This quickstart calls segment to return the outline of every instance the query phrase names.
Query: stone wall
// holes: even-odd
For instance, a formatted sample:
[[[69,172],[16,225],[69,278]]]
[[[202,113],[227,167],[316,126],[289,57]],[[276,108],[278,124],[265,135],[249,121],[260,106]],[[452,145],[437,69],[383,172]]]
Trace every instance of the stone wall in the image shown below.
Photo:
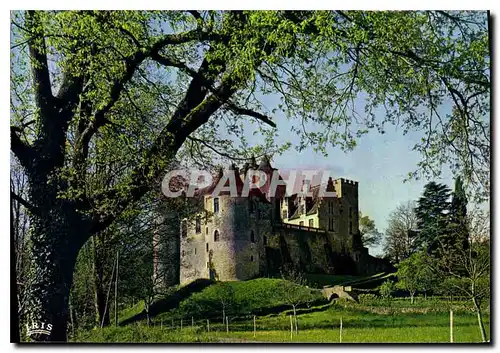
[[[368,275],[372,275],[384,272],[391,272],[395,271],[394,266],[387,260],[370,256],[367,248],[363,248],[353,252],[352,256],[355,264],[357,273]]]
[[[219,210],[207,218],[202,226],[202,234],[195,234],[194,224],[189,224],[186,239],[181,240],[181,248],[186,256],[181,263],[181,283],[186,283],[198,278],[213,278],[224,281],[233,280],[243,280],[256,277],[265,272],[265,257],[264,242],[270,234],[271,205],[256,199],[246,198],[237,198],[222,195],[218,198]],[[213,213],[214,198],[207,196],[205,200],[205,207]],[[218,241],[214,240],[216,230],[219,235]],[[250,202],[254,203],[250,209]]]
[[[275,226],[274,230],[269,239],[266,249],[266,254],[268,255],[267,264],[267,272],[271,274],[279,273],[280,268],[287,263],[290,263],[306,272],[315,273],[329,273],[332,269],[331,262],[328,255],[327,247],[329,247],[327,234],[323,231],[319,230],[304,228],[293,228],[289,225],[283,224],[280,226]]]

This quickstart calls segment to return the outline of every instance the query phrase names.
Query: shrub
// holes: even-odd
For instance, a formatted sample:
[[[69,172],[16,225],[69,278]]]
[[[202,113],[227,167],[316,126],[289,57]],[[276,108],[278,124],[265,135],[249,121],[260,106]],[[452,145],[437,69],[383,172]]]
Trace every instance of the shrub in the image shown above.
[[[385,299],[388,299],[392,297],[392,293],[395,291],[395,287],[394,283],[390,280],[388,280],[386,281],[380,285],[379,290],[380,295]]]
[[[376,295],[369,293],[363,293],[358,296],[358,299],[361,304],[372,304],[378,301],[378,299]]]

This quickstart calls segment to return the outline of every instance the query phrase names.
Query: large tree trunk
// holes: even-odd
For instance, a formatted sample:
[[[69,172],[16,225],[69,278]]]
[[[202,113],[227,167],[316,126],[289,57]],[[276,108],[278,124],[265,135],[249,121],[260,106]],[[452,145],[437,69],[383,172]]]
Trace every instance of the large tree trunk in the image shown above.
[[[77,255],[88,235],[88,229],[77,213],[62,202],[54,202],[39,211],[40,213],[31,217],[32,232],[31,237],[31,277],[27,293],[28,299],[27,313],[28,321],[28,335],[31,340],[38,341],[66,341],[69,297]]]
[[[11,343],[20,343],[20,330],[19,323],[20,319],[19,316],[20,312],[19,309],[18,290],[17,275],[18,275],[16,270],[17,258],[15,248],[16,250],[16,242],[14,220],[12,199],[11,202],[11,220],[10,224],[11,244],[10,251],[11,267],[11,279],[10,283],[11,289],[10,293],[11,307],[10,316],[11,314],[11,330],[10,339]],[[12,275],[13,271],[15,275]]]

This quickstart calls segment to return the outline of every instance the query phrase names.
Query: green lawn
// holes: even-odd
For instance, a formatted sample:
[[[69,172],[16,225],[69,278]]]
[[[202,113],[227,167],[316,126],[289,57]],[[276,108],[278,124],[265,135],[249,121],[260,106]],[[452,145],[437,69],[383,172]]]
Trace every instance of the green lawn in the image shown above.
[[[441,326],[425,326],[423,327],[359,328],[347,328],[342,331],[342,343],[449,343],[449,329]],[[289,331],[257,331],[254,339],[253,332],[230,332],[229,334],[222,332],[212,335],[212,339],[220,340],[237,338],[246,341],[275,342],[330,343],[339,343],[340,335],[338,327],[330,330],[324,329],[312,329],[299,331],[298,336],[294,334],[292,339]],[[454,343],[469,343],[480,342],[481,338],[476,324],[457,327],[454,333]]]
[[[319,290],[305,287],[294,288],[304,292],[311,302],[297,310],[299,332],[290,337],[290,319],[291,307],[286,301],[283,292],[283,280],[263,278],[248,281],[219,283],[201,282],[179,288],[169,296],[157,301],[153,320],[154,326],[148,327],[142,314],[142,302],[121,312],[120,317],[121,326],[117,328],[112,327],[81,332],[70,340],[74,342],[122,342],[145,343],[161,342],[167,343],[216,342],[321,342],[338,343],[340,321],[342,317],[343,327],[342,342],[372,343],[411,342],[449,342],[449,309],[454,310],[454,342],[480,342],[480,334],[475,313],[471,309],[471,302],[455,298],[454,302],[444,298],[418,298],[414,304],[403,298],[388,300],[381,300],[372,295],[360,296],[360,303],[338,300],[330,304],[322,297]],[[221,289],[227,290],[227,286],[231,287],[233,298],[226,312],[229,318],[229,334],[223,322],[219,298]],[[339,282],[362,284],[389,276],[385,273],[368,277],[336,276]],[[485,307],[484,323],[489,337],[489,308]],[[257,337],[253,337],[253,318],[256,314]],[[207,318],[210,322],[210,332],[207,332]],[[325,280],[335,280],[331,277]]]
[[[343,325],[342,343],[356,343],[427,342],[449,343],[449,313],[445,311],[430,311],[426,313],[414,312],[397,308],[387,313],[373,313],[356,304],[330,306],[326,310],[298,315],[299,334],[290,339],[290,319],[285,313],[258,317],[256,321],[257,330],[255,339],[253,335],[253,322],[251,317],[230,318],[229,327],[230,332],[226,334],[226,326],[221,324],[220,320],[210,320],[210,333],[207,332],[206,320],[196,320],[193,328],[191,328],[191,319],[183,319],[183,327],[181,331],[179,319],[174,321],[175,329],[171,328],[171,321],[162,321],[162,327],[158,324],[154,327],[147,327],[143,322],[117,328],[108,328],[81,333],[72,341],[85,342],[169,342],[175,343],[184,342],[299,342],[338,343],[340,318],[342,317]],[[475,314],[469,311],[459,310],[454,315],[454,342],[481,342]],[[489,333],[489,315],[485,315],[484,322]]]

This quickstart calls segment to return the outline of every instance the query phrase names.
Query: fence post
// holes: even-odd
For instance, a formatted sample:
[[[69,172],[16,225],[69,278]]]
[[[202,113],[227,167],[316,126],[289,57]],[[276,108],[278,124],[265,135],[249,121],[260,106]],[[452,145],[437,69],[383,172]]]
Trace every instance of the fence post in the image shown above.
[[[192,315],[192,329],[194,329],[194,319]]]
[[[293,322],[292,315],[290,315],[290,337],[292,341],[293,339]]]
[[[342,332],[343,328],[342,315],[340,318],[340,331],[339,338],[339,342],[342,343]]]
[[[171,321],[172,331],[174,328],[174,321],[172,317]]]
[[[253,324],[254,322],[254,334],[253,336],[255,339],[256,335],[256,317],[254,314],[253,320],[254,318],[253,322],[254,320]]]
[[[162,319],[160,322],[160,328],[162,328]]]
[[[229,333],[228,322],[228,318],[226,315],[226,332]]]
[[[209,319],[207,319],[207,332],[210,332],[210,328]]]
[[[450,309],[450,343],[453,343],[453,311],[454,310]]]

